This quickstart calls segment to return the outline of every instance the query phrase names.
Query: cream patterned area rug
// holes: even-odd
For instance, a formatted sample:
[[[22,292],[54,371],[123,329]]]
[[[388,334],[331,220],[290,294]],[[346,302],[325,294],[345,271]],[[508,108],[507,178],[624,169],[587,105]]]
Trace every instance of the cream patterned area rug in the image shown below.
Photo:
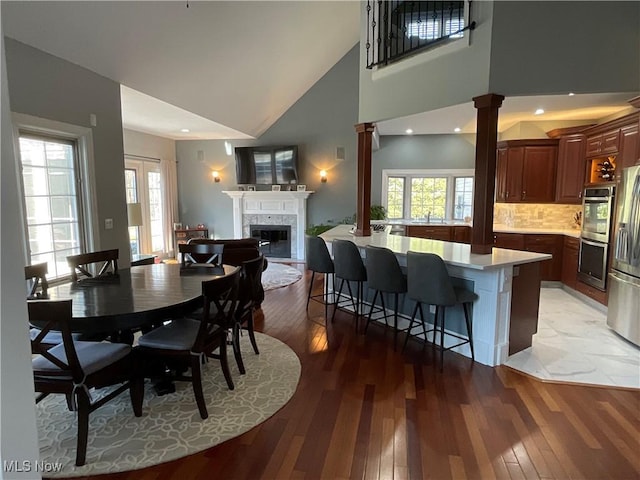
[[[231,351],[229,360],[236,390],[228,390],[218,361],[211,358],[204,367],[203,384],[209,417],[205,421],[200,418],[191,386],[189,382],[176,382],[176,393],[158,397],[147,382],[142,417],[134,417],[127,391],[90,414],[87,465],[75,467],[76,425],[75,414],[67,410],[64,396],[56,395],[45,398],[36,408],[41,461],[64,464],[60,472],[47,476],[59,478],[91,475],[140,469],[186,456],[206,449],[244,433],[267,419],[285,405],[294,394],[300,377],[301,365],[295,353],[287,345],[269,336],[255,332],[260,354],[254,355],[247,335],[242,336],[241,345],[247,374],[240,376]]]
[[[269,261],[268,268],[262,273],[262,282],[264,290],[266,291],[286,286],[296,282],[302,278],[302,272],[293,267],[283,264]]]

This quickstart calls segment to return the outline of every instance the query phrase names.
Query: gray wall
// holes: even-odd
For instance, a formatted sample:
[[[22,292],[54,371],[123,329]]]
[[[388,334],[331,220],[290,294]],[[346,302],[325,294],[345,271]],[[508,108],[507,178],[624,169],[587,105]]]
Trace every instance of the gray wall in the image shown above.
[[[120,95],[120,85],[115,82],[71,63],[11,39],[6,38],[7,68],[11,111],[89,128],[89,118],[92,113],[97,116],[97,126],[92,128],[96,185],[95,190],[98,218],[98,235],[96,249],[120,248],[120,258],[127,259],[130,251],[128,236],[124,178],[124,158]],[[104,218],[113,218],[115,228],[108,230],[104,229]]]
[[[634,1],[620,2],[601,1],[561,2],[550,1],[542,2],[498,1],[494,5],[489,91],[505,95],[564,94],[568,92],[585,93],[610,92],[634,92],[640,90],[640,2]]]
[[[267,132],[256,140],[232,141],[233,146],[294,144],[299,146],[299,183],[307,184],[307,189],[317,192],[309,196],[307,224],[311,225],[344,218],[356,212],[357,138],[354,126],[357,122],[358,108],[358,45],[344,57],[282,116]],[[205,223],[217,238],[233,237],[232,200],[221,191],[237,189],[235,173],[235,157],[225,155],[224,141],[176,141],[180,222],[191,225]],[[222,182],[214,184],[209,173],[214,170],[219,170]],[[345,161],[336,160],[336,150],[339,146],[345,148]],[[320,183],[319,172],[322,168],[328,171],[328,183]],[[203,152],[202,163],[198,157],[198,150]]]
[[[0,380],[0,462],[16,460],[21,462],[25,460],[33,462],[39,459],[39,454],[35,422],[34,391],[30,361],[30,352],[26,306],[25,302],[24,265],[25,250],[20,229],[16,227],[23,224],[17,206],[20,201],[17,189],[17,174],[14,151],[5,62],[5,46],[2,40],[2,77],[0,81],[1,91],[2,126],[1,181],[1,237],[0,260],[1,280],[0,307],[0,363],[1,367]],[[13,473],[5,472],[1,469],[0,478],[8,479],[19,478],[32,479],[41,477],[34,472]]]
[[[381,181],[383,169],[472,169],[475,165],[475,135],[422,135],[384,136],[380,137],[380,148],[372,153],[372,179],[371,200],[372,204],[381,204]]]

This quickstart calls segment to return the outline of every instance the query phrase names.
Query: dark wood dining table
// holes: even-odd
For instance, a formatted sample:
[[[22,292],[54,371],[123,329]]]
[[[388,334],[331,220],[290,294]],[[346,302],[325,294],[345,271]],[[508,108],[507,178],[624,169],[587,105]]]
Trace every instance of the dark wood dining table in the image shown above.
[[[119,269],[117,274],[99,278],[94,278],[48,287],[48,300],[72,299],[73,317],[71,323],[71,331],[92,334],[109,333],[119,331],[132,331],[160,321],[182,315],[187,311],[197,307],[201,299],[203,281],[224,277],[237,271],[239,267],[229,265],[180,268],[180,264],[152,264]]]

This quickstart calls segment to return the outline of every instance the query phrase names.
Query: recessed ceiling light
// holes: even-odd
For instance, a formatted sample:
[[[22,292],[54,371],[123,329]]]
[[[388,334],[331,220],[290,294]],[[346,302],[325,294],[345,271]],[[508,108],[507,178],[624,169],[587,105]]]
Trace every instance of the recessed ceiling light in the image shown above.
[[[571,92],[567,95],[571,96],[575,96],[575,93]]]
[[[189,129],[184,128],[180,130],[182,133],[189,133],[190,131]]]
[[[410,129],[406,129],[406,134],[412,134],[413,132],[413,130],[409,128]]]
[[[460,127],[456,127],[455,129],[454,127],[454,132],[458,133],[461,132],[461,128]]]
[[[544,109],[540,108],[539,108],[533,113],[536,115],[540,115],[545,113]]]

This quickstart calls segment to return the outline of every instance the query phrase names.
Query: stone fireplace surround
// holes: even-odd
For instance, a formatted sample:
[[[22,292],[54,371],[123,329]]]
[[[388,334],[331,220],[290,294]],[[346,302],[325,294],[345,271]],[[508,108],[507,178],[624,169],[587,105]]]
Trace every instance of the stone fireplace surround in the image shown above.
[[[222,191],[233,199],[234,238],[245,238],[250,237],[249,226],[253,224],[270,225],[289,225],[291,229],[291,259],[305,260],[304,232],[306,227],[306,200],[313,191]]]

